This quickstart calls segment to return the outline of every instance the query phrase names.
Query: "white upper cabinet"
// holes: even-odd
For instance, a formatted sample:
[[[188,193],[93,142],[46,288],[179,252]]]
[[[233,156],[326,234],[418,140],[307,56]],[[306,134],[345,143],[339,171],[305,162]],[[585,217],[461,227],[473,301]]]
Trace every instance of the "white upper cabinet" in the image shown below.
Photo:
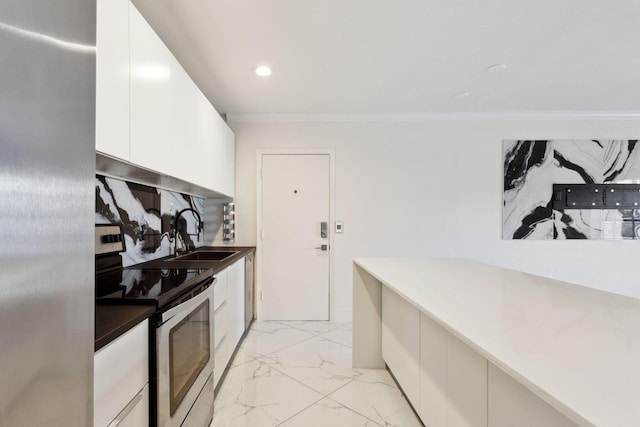
[[[217,151],[216,155],[216,159],[223,164],[218,167],[219,178],[218,182],[220,187],[220,191],[230,197],[234,197],[235,185],[235,136],[233,132],[218,114],[216,116],[216,140],[220,147]]]
[[[121,28],[128,28],[129,18],[129,0],[97,0],[97,9],[96,42],[97,46],[96,59],[96,150],[103,153],[126,161],[130,160],[129,147],[129,33]]]
[[[216,111],[214,118],[214,124],[215,128],[214,141],[215,153],[213,158],[214,180],[217,189],[224,194],[230,197],[234,197],[234,180],[235,176],[234,172],[235,158],[235,135]]]
[[[135,7],[131,4],[130,13],[130,113],[131,117],[130,136],[131,162],[161,173],[181,178],[180,172],[186,168],[185,164],[200,154],[186,150],[195,138],[195,85],[168,49]]]
[[[191,181],[206,183],[206,185],[213,188],[216,182],[215,169],[214,165],[216,153],[215,140],[215,117],[217,113],[213,107],[199,89],[196,89],[195,117],[196,125],[196,132],[193,149],[200,155],[193,157],[193,163],[191,168],[185,172]],[[218,191],[223,191],[219,188]]]
[[[96,151],[124,162],[128,165],[150,170],[153,184],[162,180],[157,177],[171,177],[170,185],[177,183],[177,187],[189,187],[189,191],[211,190],[217,195],[234,196],[235,137],[231,130],[141,14],[129,0],[97,0],[96,118]],[[140,179],[140,171],[132,167],[133,178]]]
[[[196,88],[196,135],[194,148],[202,156],[195,160],[198,167],[192,167],[189,172],[195,182],[201,182],[210,188],[213,188],[227,196],[233,197],[234,191],[235,137],[233,133],[201,91]]]

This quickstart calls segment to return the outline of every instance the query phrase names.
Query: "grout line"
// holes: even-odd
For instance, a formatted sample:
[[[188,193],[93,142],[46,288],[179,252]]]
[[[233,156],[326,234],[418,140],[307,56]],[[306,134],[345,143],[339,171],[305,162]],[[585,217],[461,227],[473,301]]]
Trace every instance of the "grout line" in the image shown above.
[[[328,329],[324,331],[311,331],[295,325],[286,325],[299,330],[300,330],[304,332],[311,333],[317,336],[320,335],[346,327],[350,325],[350,322],[339,322],[342,323],[346,323],[341,325],[336,324]],[[329,321],[308,321],[308,323],[319,322],[323,322],[332,323]]]
[[[289,328],[310,334],[310,336],[297,342],[293,343],[282,348],[262,355],[255,356],[245,348],[240,347],[245,355],[252,359],[238,365],[232,366],[231,368],[241,367],[251,362],[258,362],[259,367],[262,365],[279,373],[289,379],[320,395],[320,397],[310,404],[276,425],[276,427],[281,425],[317,404],[324,399],[329,399],[337,404],[340,408],[344,408],[362,417],[370,422],[375,426],[383,426],[377,421],[372,419],[366,415],[359,412],[355,409],[338,401],[331,397],[333,395],[362,376],[367,372],[358,370],[352,367],[344,368],[358,374],[358,376],[350,379],[344,384],[327,394],[321,392],[288,374],[285,367],[278,368],[277,365],[273,365],[262,361],[260,359],[266,358],[277,353],[308,341],[316,337],[321,337],[321,338],[341,346],[350,348],[352,352],[352,346],[329,338],[322,335],[347,326],[346,324],[314,335],[310,332],[291,325],[286,325],[279,321],[275,321]],[[258,330],[254,330],[262,334],[267,334],[269,333]],[[308,368],[320,371],[320,368]],[[221,387],[219,395],[223,394]]]
[[[344,408],[368,420],[372,422],[376,425],[379,426],[384,426],[381,424],[377,421],[372,419],[364,414],[363,414],[352,408],[330,397],[326,397],[326,399],[328,399],[334,402]]]
[[[361,413],[357,410],[345,404],[344,404],[337,400],[332,397],[331,396],[336,393],[340,390],[353,382],[357,380],[357,378],[353,379],[326,396],[326,398],[330,399],[340,405],[363,417],[377,425],[383,425],[378,422],[379,421],[374,420],[365,414]],[[386,426],[386,422],[385,420],[385,424]]]
[[[277,427],[281,425],[295,417],[305,411],[309,409],[314,405],[321,401],[322,400],[326,398],[324,396],[322,397],[316,401],[312,402],[311,404],[297,412],[281,422],[277,424],[273,427]]]

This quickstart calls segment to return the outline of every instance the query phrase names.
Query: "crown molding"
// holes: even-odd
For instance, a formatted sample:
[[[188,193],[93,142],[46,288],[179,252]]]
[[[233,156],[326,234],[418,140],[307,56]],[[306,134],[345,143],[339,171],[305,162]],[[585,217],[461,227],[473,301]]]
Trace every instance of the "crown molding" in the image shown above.
[[[572,111],[532,111],[530,112],[457,112],[435,113],[391,113],[369,114],[238,114],[229,113],[226,116],[229,123],[307,123],[330,122],[446,122],[469,121],[494,121],[498,120],[506,121],[541,120],[568,120],[572,121],[581,120],[640,120],[640,111],[604,111],[600,112]]]

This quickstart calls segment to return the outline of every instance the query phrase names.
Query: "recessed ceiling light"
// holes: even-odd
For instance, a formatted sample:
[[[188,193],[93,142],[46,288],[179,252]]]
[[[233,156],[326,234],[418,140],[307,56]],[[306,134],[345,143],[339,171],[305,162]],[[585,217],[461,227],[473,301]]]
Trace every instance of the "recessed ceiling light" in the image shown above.
[[[262,65],[257,67],[254,70],[255,74],[261,77],[267,77],[271,75],[273,70],[269,67],[265,65]]]
[[[485,71],[490,73],[495,72],[500,72],[506,70],[507,66],[504,64],[503,64],[499,63],[501,64],[496,64],[489,66],[485,68]]]
[[[462,92],[455,94],[451,97],[454,99],[462,99],[468,97],[470,94],[470,92]]]

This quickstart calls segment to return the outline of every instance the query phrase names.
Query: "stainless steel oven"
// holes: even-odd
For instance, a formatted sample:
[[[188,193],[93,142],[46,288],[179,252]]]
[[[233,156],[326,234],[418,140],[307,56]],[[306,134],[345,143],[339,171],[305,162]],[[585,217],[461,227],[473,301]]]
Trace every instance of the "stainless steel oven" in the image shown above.
[[[214,349],[213,324],[213,284],[216,278],[210,278],[173,303],[161,309],[158,315],[158,323],[156,331],[157,389],[157,418],[159,427],[198,426],[208,425],[213,415],[213,401],[214,397],[213,380]]]

